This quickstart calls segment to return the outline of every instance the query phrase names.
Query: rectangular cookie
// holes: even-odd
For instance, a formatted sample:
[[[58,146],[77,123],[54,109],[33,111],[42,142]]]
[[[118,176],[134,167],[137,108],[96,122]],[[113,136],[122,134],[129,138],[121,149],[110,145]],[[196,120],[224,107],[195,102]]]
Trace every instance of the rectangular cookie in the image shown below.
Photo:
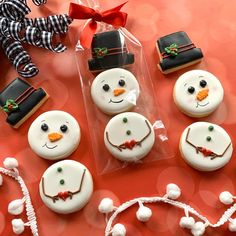
[[[158,65],[158,66],[162,73],[167,74],[178,70],[187,67],[196,63],[200,62],[203,57],[203,55],[201,49],[196,47],[192,42],[186,33],[182,31],[180,31],[164,36],[157,40],[157,51],[159,55],[160,61]]]
[[[0,92],[0,104],[1,108],[7,115],[6,122],[15,128],[17,128],[37,110],[47,99],[49,97],[47,93],[41,88],[36,89],[29,84],[25,81],[19,78],[17,78],[9,84]]]

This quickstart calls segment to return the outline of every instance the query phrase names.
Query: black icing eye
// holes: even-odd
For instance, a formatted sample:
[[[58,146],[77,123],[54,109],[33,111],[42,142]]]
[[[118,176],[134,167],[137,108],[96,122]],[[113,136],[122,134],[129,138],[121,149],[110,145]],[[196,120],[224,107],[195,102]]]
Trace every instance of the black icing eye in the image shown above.
[[[107,92],[108,90],[109,92],[110,86],[108,84],[104,84],[103,86],[103,90]]]
[[[68,128],[66,125],[61,125],[60,129],[62,132],[66,132]]]
[[[125,85],[125,81],[122,79],[120,80],[118,81],[120,82],[118,82],[121,87],[123,87]]]
[[[191,86],[189,88],[188,86],[188,91],[191,95],[192,94],[195,92],[195,88]]]
[[[202,88],[206,87],[207,83],[205,80],[201,80],[199,83]]]
[[[47,131],[49,127],[48,126],[46,123],[43,123],[41,126],[41,128],[43,131]]]

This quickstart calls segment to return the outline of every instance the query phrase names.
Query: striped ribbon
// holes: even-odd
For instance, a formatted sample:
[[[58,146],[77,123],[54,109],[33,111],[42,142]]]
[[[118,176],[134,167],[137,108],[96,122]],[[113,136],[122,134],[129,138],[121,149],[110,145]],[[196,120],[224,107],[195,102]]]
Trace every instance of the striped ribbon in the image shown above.
[[[67,48],[60,43],[54,45],[53,40],[53,36],[56,34],[64,34],[68,31],[68,27],[72,20],[69,16],[65,14],[59,15],[52,15],[45,18],[34,18],[36,19],[27,18],[26,15],[30,12],[30,8],[27,6],[26,1],[22,0],[0,0],[0,44],[3,50],[11,62],[15,67],[18,73],[23,77],[28,78],[33,76],[37,74],[39,70],[36,66],[32,61],[30,56],[23,47],[21,43],[29,44],[38,47],[47,49],[53,52],[63,52]],[[46,3],[46,0],[33,0],[33,3],[38,6]]]

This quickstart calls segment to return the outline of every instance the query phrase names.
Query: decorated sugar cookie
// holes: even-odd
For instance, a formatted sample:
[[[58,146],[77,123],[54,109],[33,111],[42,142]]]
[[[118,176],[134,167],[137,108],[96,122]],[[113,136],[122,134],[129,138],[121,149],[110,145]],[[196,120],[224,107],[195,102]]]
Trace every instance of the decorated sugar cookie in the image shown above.
[[[155,136],[153,128],[149,121],[143,116],[137,113],[131,112],[126,112],[117,115],[110,120],[107,125],[104,132],[104,141],[107,148],[110,153],[115,157],[123,161],[131,162],[140,160],[148,154],[152,148],[155,140]]]
[[[184,68],[194,64],[198,63],[202,60],[203,56],[202,50],[195,45],[189,37],[186,32],[182,31],[178,31],[180,32],[175,32],[161,37],[158,39],[156,44],[157,50],[160,60],[159,64],[158,65],[159,68],[162,73],[167,74]]]
[[[28,141],[31,148],[36,154],[43,158],[51,160],[55,160],[62,159],[67,157],[75,151],[79,144],[80,140],[80,127],[78,123],[73,116],[63,111],[54,110],[46,112],[37,117],[31,125],[28,132]]]
[[[206,71],[200,70],[192,70],[187,72],[180,76],[176,82],[173,93],[175,103],[182,112],[189,116],[194,117],[202,117],[206,116],[215,111],[222,101],[224,92],[221,84],[219,80],[212,74]]]
[[[45,205],[53,211],[63,214],[71,213],[79,210],[83,208],[89,201],[93,191],[93,182],[92,177],[89,171],[85,166],[78,162],[71,160],[64,160],[56,163],[50,166],[44,173],[41,179],[40,184],[40,195]]]
[[[91,47],[92,58],[88,60],[88,62],[89,70],[93,72],[97,72],[113,68],[119,68],[117,67],[127,66],[134,63],[134,54],[128,50],[128,48],[126,44],[126,40],[123,34],[118,30],[112,30],[110,31],[102,32],[95,34],[94,35],[92,40]]]
[[[19,78],[16,78],[3,89],[0,93],[0,110],[2,110],[7,114],[6,122],[15,128],[19,128],[22,124],[42,106],[49,96],[46,91],[42,88],[35,88],[25,81]]]
[[[107,70],[99,74],[94,80],[91,87],[91,95],[94,102],[98,107],[102,111],[107,114],[115,114],[130,110],[130,109],[136,105],[136,101],[139,95],[139,85],[135,77],[132,73],[127,70],[119,68],[115,68],[113,69]]]
[[[180,151],[183,158],[186,162],[194,168],[198,170],[205,171],[213,171],[218,169],[222,167],[227,164],[230,160],[232,155],[233,148],[230,137],[224,129],[217,125],[211,123],[205,122],[196,122],[187,127],[184,131],[181,137],[180,142]]]

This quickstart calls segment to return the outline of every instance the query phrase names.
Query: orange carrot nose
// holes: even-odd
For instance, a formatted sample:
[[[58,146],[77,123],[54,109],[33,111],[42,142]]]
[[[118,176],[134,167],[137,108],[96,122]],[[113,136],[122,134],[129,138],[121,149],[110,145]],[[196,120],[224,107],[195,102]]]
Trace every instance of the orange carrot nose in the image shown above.
[[[59,140],[64,136],[62,134],[56,133],[51,133],[49,134],[48,135],[48,139],[51,141],[49,142],[54,142]]]
[[[198,101],[202,101],[203,100],[208,96],[209,90],[210,89],[205,89],[201,90],[197,93],[196,98]]]
[[[118,96],[122,94],[126,91],[124,88],[117,88],[119,89],[114,89],[113,94],[114,92],[114,96]]]

